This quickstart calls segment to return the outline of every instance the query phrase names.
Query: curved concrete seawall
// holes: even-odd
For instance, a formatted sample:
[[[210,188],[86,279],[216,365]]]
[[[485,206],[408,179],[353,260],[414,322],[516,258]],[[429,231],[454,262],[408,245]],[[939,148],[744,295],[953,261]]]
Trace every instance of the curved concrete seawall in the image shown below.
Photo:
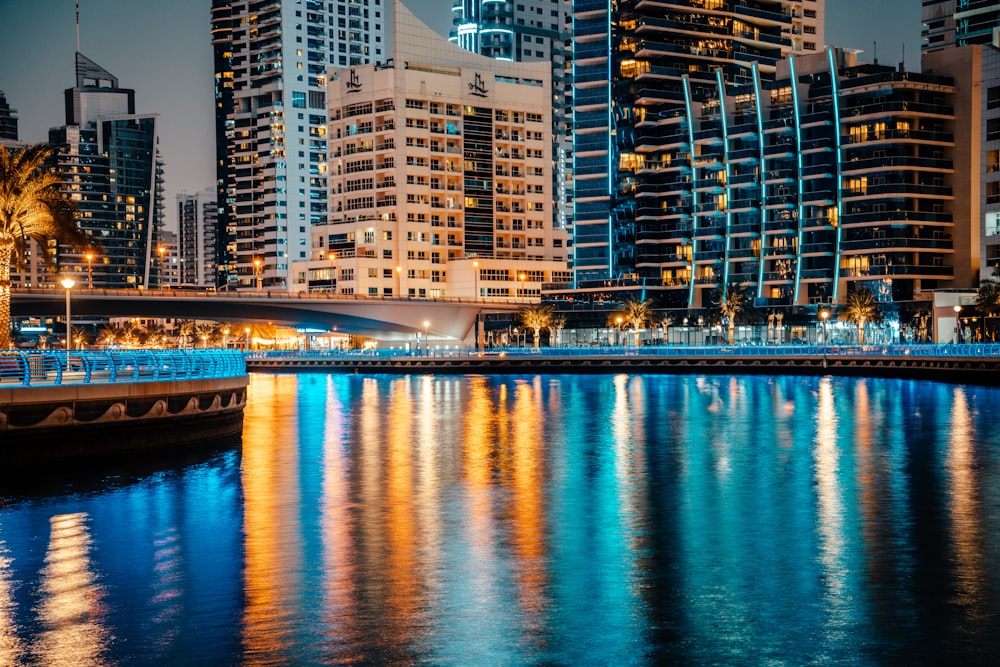
[[[68,461],[170,447],[206,446],[241,435],[248,377],[239,351],[198,351],[183,352],[103,353],[51,353],[44,355],[0,354],[0,464]]]

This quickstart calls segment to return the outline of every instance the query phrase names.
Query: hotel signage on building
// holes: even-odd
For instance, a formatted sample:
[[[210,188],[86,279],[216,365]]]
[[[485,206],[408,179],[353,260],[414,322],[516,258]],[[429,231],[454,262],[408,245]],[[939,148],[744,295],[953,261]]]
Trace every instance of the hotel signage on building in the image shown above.
[[[486,99],[492,98],[492,91],[494,82],[492,73],[486,73],[475,71],[470,71],[462,70],[462,77],[466,92],[471,96]]]
[[[346,93],[359,92],[362,88],[362,83],[355,69],[351,69],[348,74],[348,78],[345,82]]]

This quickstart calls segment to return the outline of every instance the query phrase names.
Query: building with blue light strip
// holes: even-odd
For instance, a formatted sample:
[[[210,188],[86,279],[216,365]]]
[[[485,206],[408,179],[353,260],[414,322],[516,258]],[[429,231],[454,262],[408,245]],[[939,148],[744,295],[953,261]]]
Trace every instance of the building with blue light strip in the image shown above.
[[[978,269],[976,229],[956,194],[955,81],[942,66],[937,74],[921,74],[857,62],[852,51],[795,49],[786,34],[796,12],[777,2],[700,15],[692,3],[668,3],[667,13],[654,16],[651,3],[640,2],[609,12],[607,2],[578,0],[574,5],[577,42],[574,53],[575,155],[575,285],[553,286],[551,297],[619,294],[653,299],[665,309],[703,309],[735,285],[750,291],[759,307],[784,308],[843,302],[852,290],[870,287],[882,302],[907,302],[925,299],[933,289],[970,286]],[[671,38],[686,32],[687,44]]]

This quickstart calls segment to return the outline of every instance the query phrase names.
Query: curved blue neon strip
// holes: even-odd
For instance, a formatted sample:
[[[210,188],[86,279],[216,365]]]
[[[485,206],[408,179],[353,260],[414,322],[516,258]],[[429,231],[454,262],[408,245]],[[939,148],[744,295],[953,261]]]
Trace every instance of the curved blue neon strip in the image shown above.
[[[757,298],[763,298],[765,239],[765,232],[766,216],[763,204],[766,200],[765,165],[763,119],[763,111],[761,94],[760,77],[757,63],[752,63],[752,69],[755,103],[757,111],[759,166],[758,179],[761,191],[760,202],[758,209],[760,217],[760,256],[758,262],[758,275]]]
[[[843,218],[843,206],[841,194],[841,167],[842,151],[838,73],[833,48],[827,48],[831,75],[831,84],[833,103],[835,144],[836,148],[835,181],[837,208],[837,221],[835,254],[834,277],[831,302],[836,303],[838,299],[841,259],[842,230]]]
[[[692,307],[694,302],[695,286],[695,257],[697,246],[697,242],[695,238],[695,230],[698,218],[697,213],[699,202],[697,188],[693,186],[697,175],[695,164],[695,157],[694,122],[689,78],[685,74],[682,78],[685,102],[685,110],[688,122],[689,147],[691,175],[692,207],[691,254],[690,262],[691,270],[689,280],[689,295],[688,308]]]
[[[801,275],[803,239],[803,228],[804,210],[802,192],[803,183],[802,178],[803,169],[802,156],[802,143],[798,85],[796,73],[794,56],[789,55],[789,63],[792,86],[792,94],[795,123],[796,148],[797,164],[797,243],[795,255],[796,270],[792,304],[797,305],[799,301],[799,297],[801,282]]]
[[[609,132],[608,157],[608,181],[609,209],[607,250],[608,270],[608,279],[614,279],[614,233],[613,210],[614,195],[616,186],[615,177],[617,170],[617,152],[614,139],[615,133]],[[612,50],[612,16],[616,14],[612,9],[611,0],[608,0],[607,23],[607,79],[608,83],[607,92],[607,103],[608,125],[609,129],[616,129],[613,114],[613,93],[614,85],[613,70],[615,62]]]
[[[730,252],[732,217],[732,201],[731,166],[729,161],[728,124],[726,113],[726,103],[725,86],[721,69],[716,69],[716,77],[719,94],[723,141],[723,157],[726,174],[726,200],[727,204],[726,215],[726,230],[724,242],[724,249],[722,285],[722,300],[724,301],[727,295],[729,281],[728,277],[730,269],[729,260]]]

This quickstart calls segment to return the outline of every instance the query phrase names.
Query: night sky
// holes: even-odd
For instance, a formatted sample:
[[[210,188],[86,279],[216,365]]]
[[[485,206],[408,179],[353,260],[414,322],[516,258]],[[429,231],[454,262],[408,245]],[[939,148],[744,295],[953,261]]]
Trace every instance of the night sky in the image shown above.
[[[214,185],[213,65],[210,38],[210,0],[81,0],[81,52],[119,78],[120,86],[136,89],[137,113],[159,113],[160,152],[166,164],[167,225],[174,228],[176,193],[195,192]],[[49,128],[64,125],[63,90],[74,85],[73,55],[76,45],[75,0],[0,0],[0,90],[5,91],[9,104],[18,111],[20,140],[30,142],[47,141]],[[827,40],[830,44],[864,50],[861,59],[871,61],[874,41],[878,41],[878,58],[884,65],[900,62],[905,45],[906,64],[911,70],[919,67],[920,31],[920,3],[916,0],[827,0]],[[452,0],[405,0],[415,14],[444,36],[450,28]]]

